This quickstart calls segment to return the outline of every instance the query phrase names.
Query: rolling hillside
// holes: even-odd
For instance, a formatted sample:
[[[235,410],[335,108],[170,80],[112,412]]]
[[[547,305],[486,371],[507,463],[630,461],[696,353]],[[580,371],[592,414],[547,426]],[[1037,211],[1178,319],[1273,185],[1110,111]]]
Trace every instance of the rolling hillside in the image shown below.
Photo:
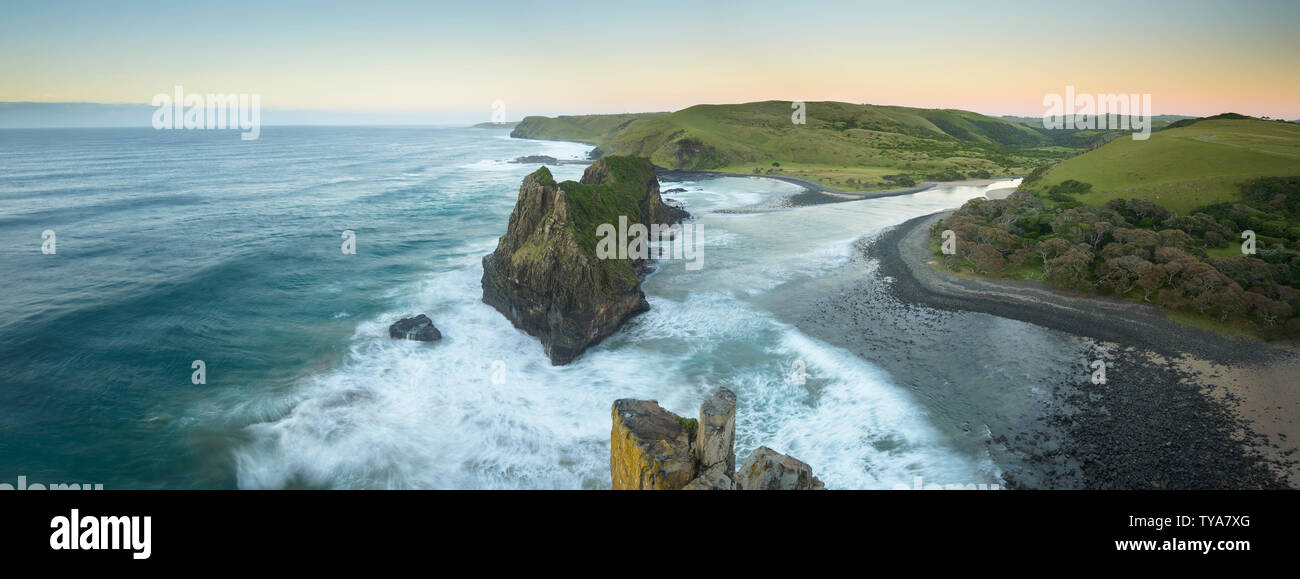
[[[1090,191],[1074,197],[1091,206],[1113,198],[1146,198],[1182,213],[1212,203],[1235,200],[1239,195],[1239,184],[1251,178],[1300,175],[1300,125],[1255,119],[1228,114],[1204,119],[1180,121],[1142,141],[1125,138],[1116,139],[1094,150],[1063,161],[1024,185],[1026,189],[1042,192],[1069,179],[1092,185]]]
[[[651,119],[667,115],[668,113],[644,113],[562,116],[555,117],[529,116],[518,122],[511,134],[512,137],[551,140],[575,141],[596,144],[607,138],[614,132],[637,120]]]
[[[1097,132],[1083,137],[1083,145],[1067,142],[1081,139],[1076,131],[1052,131],[965,111],[867,105],[832,102],[808,102],[804,125],[792,122],[792,107],[789,101],[767,101],[733,105],[698,105],[669,114],[645,115],[601,115],[555,118],[527,117],[511,136],[574,140],[597,143],[597,153],[648,156],[657,165],[673,169],[714,170],[742,173],[765,173],[812,178],[839,189],[868,190],[908,185],[913,182],[1022,174],[1060,159],[1117,133]]]

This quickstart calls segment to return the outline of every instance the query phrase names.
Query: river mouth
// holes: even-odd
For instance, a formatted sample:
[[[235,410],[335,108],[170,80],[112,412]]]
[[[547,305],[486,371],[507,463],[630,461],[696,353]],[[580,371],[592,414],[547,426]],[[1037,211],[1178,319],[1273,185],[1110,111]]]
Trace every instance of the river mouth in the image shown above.
[[[790,322],[811,335],[852,352],[906,381],[906,386],[930,412],[932,423],[968,454],[984,452],[997,465],[1006,488],[1059,489],[1282,489],[1295,480],[1294,425],[1279,412],[1260,413],[1265,407],[1281,411],[1296,404],[1295,398],[1275,388],[1254,388],[1295,360],[1292,351],[1233,340],[1178,326],[1151,307],[1129,302],[1057,295],[1038,284],[951,277],[927,266],[929,228],[943,213],[915,219],[858,241],[851,261],[837,271],[773,296]],[[971,488],[915,478],[914,488]],[[1227,376],[1247,376],[1246,387]]]

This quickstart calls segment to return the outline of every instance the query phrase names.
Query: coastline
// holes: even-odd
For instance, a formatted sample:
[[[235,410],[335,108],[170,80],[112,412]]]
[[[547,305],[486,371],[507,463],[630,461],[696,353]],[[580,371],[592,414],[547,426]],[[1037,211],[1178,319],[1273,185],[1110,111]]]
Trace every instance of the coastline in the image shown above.
[[[691,170],[674,170],[657,167],[656,171],[661,182],[694,181],[730,177],[768,178],[798,185],[804,188],[803,193],[786,198],[785,204],[779,207],[795,207],[905,195],[928,190],[940,184],[935,182],[927,182],[914,187],[871,192],[851,192],[832,189],[815,180],[791,176],[749,173],[733,173],[717,171]],[[992,178],[989,182],[1000,180]]]
[[[932,255],[928,246],[930,226],[952,212],[943,212],[906,221],[881,235],[871,255],[881,260],[881,274],[894,278],[896,294],[906,301],[940,309],[956,309],[986,313],[1026,322],[1079,336],[1136,346],[1167,356],[1177,356],[1187,353],[1221,364],[1254,363],[1273,360],[1281,352],[1262,343],[1241,338],[1226,338],[1208,330],[1182,325],[1170,319],[1157,307],[1128,300],[1097,296],[1072,295],[1043,283],[1027,280],[965,278],[949,275],[929,265]]]
[[[1174,323],[1153,307],[1116,300],[1069,296],[1028,281],[967,279],[945,275],[926,264],[929,226],[944,213],[915,218],[857,241],[852,261],[839,271],[776,297],[791,304],[787,319],[809,335],[852,352],[890,372],[923,403],[956,443],[971,452],[983,446],[1009,488],[1165,488],[1169,489],[1280,488],[1300,486],[1294,455],[1300,397],[1289,386],[1287,368],[1300,369],[1293,350],[1223,337]],[[998,362],[1019,356],[1041,359],[1032,371],[1008,375]],[[1094,384],[1089,360],[1106,360],[1108,380]],[[1054,348],[1034,349],[1041,340],[1051,340]],[[1022,323],[1031,324],[1040,328],[1025,336]]]
[[[967,279],[946,274],[929,266],[928,227],[949,213],[941,212],[903,222],[855,244],[853,264],[800,290],[806,295],[776,294],[773,300],[791,306],[784,316],[809,335],[849,350],[906,380],[910,390],[959,409],[947,432],[968,449],[982,447],[1008,488],[1300,488],[1294,441],[1300,441],[1300,430],[1290,416],[1300,415],[1300,396],[1285,387],[1287,376],[1269,365],[1286,359],[1300,371],[1295,352],[1243,339],[1231,339],[1173,322],[1154,306],[1111,298],[1072,295],[1032,281]],[[1002,335],[986,327],[1007,324],[999,319],[1029,323],[1072,341],[1069,359],[1045,359],[1008,393],[989,383],[968,389],[963,363],[950,360],[955,338],[977,336],[976,340],[997,341]],[[753,212],[906,195],[936,187],[937,182],[911,188],[865,193],[836,191],[807,178],[773,175],[655,169],[663,183],[733,177],[772,178],[801,186],[804,192],[733,212]],[[1090,384],[1088,360],[1106,359],[1111,375],[1109,382]],[[887,290],[861,288],[863,271],[874,265]],[[1005,179],[953,181],[977,187]],[[892,327],[893,334],[862,338],[881,327]],[[1267,373],[1271,381],[1256,387],[1257,378]],[[881,343],[896,340],[905,334],[902,347]],[[980,349],[963,342],[959,351]]]
[[[1015,179],[1019,176],[939,182],[925,182],[913,187],[867,192],[845,191],[833,189],[813,179],[792,176],[751,173],[735,173],[706,170],[678,170],[655,166],[656,174],[662,184],[668,182],[692,181],[731,177],[767,178],[782,181],[803,187],[803,193],[787,197],[765,209],[786,208],[899,196],[922,192],[940,185],[985,185],[1000,181]],[[597,147],[599,143],[568,139],[556,139],[541,137],[517,137],[510,135],[514,139],[569,142]],[[595,159],[582,160],[557,160],[555,164],[591,164]]]

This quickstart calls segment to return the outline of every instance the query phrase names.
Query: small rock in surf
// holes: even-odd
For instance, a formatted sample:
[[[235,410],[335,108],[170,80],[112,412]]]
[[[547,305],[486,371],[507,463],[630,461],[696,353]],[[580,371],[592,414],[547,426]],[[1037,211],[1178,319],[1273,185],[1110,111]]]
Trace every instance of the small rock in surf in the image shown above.
[[[402,319],[390,326],[389,331],[390,337],[394,338],[421,341],[435,341],[440,340],[442,336],[440,332],[426,315],[422,314],[415,317]]]

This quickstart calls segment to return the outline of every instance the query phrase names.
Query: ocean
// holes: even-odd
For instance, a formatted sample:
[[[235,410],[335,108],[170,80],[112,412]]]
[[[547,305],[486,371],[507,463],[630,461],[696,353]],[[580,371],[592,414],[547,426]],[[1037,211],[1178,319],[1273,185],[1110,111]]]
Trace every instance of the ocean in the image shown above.
[[[74,129],[0,131],[0,372],[0,481],[98,483],[107,488],[309,488],[608,489],[610,406],[617,397],[653,399],[680,415],[697,416],[699,402],[718,385],[737,391],[737,462],[761,444],[807,461],[830,488],[888,488],[914,480],[999,483],[997,466],[986,455],[952,440],[900,379],[858,356],[815,340],[784,321],[765,295],[841,267],[859,236],[984,195],[984,187],[944,186],[911,195],[775,211],[726,212],[799,191],[795,185],[770,179],[731,177],[662,185],[704,225],[703,266],[697,272],[667,261],[642,284],[652,308],[568,366],[552,367],[538,343],[480,300],[481,259],[503,234],[522,178],[538,166],[508,162],[526,154],[581,160],[590,147],[575,143],[510,139],[500,130],[426,127],[265,127],[258,141],[241,141],[237,132]],[[445,338],[433,344],[391,339],[386,326],[418,312],[431,316]],[[558,180],[579,178],[583,164],[552,166]],[[355,253],[343,252],[347,232],[354,233]],[[791,379],[794,368],[806,368],[805,381]],[[200,360],[204,381],[194,384]]]

